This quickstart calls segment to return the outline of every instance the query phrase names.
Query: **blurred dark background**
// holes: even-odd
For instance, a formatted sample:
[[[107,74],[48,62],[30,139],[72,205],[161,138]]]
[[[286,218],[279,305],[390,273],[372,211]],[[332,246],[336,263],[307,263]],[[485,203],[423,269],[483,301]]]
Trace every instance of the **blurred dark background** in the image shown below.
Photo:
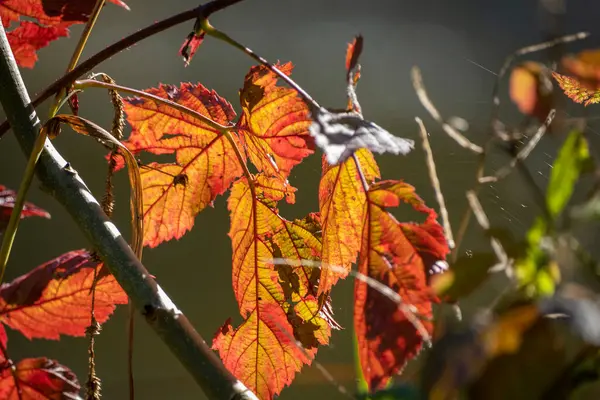
[[[413,65],[420,66],[431,98],[446,118],[457,114],[471,123],[467,136],[479,144],[485,140],[491,107],[491,93],[496,74],[506,56],[519,47],[540,42],[554,35],[590,30],[591,39],[563,47],[568,52],[598,46],[600,3],[593,0],[565,1],[506,0],[499,2],[471,0],[431,0],[409,1],[387,0],[307,0],[299,2],[271,0],[247,0],[212,17],[212,23],[271,61],[294,61],[294,79],[324,106],[341,107],[345,106],[344,59],[347,43],[359,32],[366,38],[358,93],[365,116],[399,136],[418,140],[415,116],[423,117],[428,128],[444,193],[455,230],[466,205],[464,192],[473,185],[477,159],[449,139],[422,109],[413,92],[409,72]],[[218,197],[214,208],[206,209],[197,217],[194,230],[181,239],[144,252],[145,265],[208,341],[230,315],[236,326],[240,321],[231,287],[231,245],[227,233],[230,224],[224,197]],[[222,43],[207,39],[186,69],[177,51],[194,23],[190,22],[150,38],[96,67],[94,72],[106,72],[120,84],[142,89],[162,83],[200,82],[227,98],[239,112],[238,91],[252,60]],[[71,219],[55,201],[37,188],[35,180],[28,199],[52,213],[52,220],[28,219],[21,224],[7,273],[8,281],[59,254],[88,245]],[[203,398],[202,392],[154,333],[138,317],[135,340],[135,370],[137,399],[166,398],[189,399]],[[189,0],[158,2],[129,0],[130,13],[111,4],[104,9],[84,53],[84,59],[140,28],[198,4]],[[512,174],[509,178],[482,191],[481,200],[494,225],[521,237],[539,211],[520,174]],[[105,399],[126,399],[126,307],[120,307],[104,328],[97,345],[97,365]],[[335,314],[346,330],[334,333],[329,347],[320,349],[316,359],[342,384],[351,391],[355,388],[352,346],[352,280],[340,283],[333,292]],[[67,337],[58,342],[39,340],[31,342],[14,332],[9,332],[10,354],[15,359],[39,355],[54,358],[73,369],[84,384],[87,367],[87,340]],[[89,139],[66,132],[54,142],[61,153],[78,170],[96,196],[101,198],[105,173],[104,151]],[[40,60],[33,70],[23,70],[23,77],[32,97],[63,73],[83,26],[76,26],[68,39],[60,40],[39,52]],[[437,208],[419,145],[408,157],[378,157],[384,178],[403,179],[414,185],[430,205]],[[296,205],[282,207],[282,214],[290,219],[318,209],[317,185],[320,174],[320,154],[311,157],[293,171],[289,181],[299,188]],[[283,390],[282,399],[341,398],[341,394],[313,367],[305,367],[291,387]],[[11,133],[0,140],[0,183],[16,190],[27,162]],[[542,188],[546,185],[552,161],[564,136],[559,134],[546,137],[527,161],[531,173]],[[113,115],[106,92],[90,90],[80,96],[82,115],[108,127]],[[126,174],[118,174],[116,224],[129,237],[128,190]],[[567,107],[566,119],[588,115],[591,144],[597,148],[600,132],[594,122],[595,108]],[[477,227],[471,225],[460,254],[488,249],[486,240]],[[462,306],[466,316],[495,296],[493,287],[476,294]],[[516,125],[522,120],[507,99],[503,84],[502,121]],[[495,151],[488,160],[488,172],[493,172],[509,159],[505,152]],[[42,120],[48,113],[48,103],[37,108]],[[546,61],[551,54],[544,52],[528,58]]]

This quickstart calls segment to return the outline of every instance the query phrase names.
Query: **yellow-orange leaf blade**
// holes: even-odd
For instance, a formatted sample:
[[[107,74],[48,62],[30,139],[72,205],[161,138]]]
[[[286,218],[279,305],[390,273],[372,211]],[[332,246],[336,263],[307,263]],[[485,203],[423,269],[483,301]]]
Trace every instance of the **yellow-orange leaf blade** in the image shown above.
[[[124,144],[134,153],[144,151],[156,154],[175,154],[176,162],[164,164],[154,163],[141,170],[144,202],[144,245],[154,247],[167,240],[178,239],[193,226],[196,215],[208,205],[219,195],[225,192],[234,180],[242,174],[242,168],[229,141],[219,131],[203,122],[179,111],[148,99],[130,98],[124,100],[127,119],[133,129],[130,137]],[[178,87],[170,85],[161,85],[157,88],[148,89],[147,92],[183,105],[205,116],[222,125],[228,125],[235,117],[235,113],[228,102],[200,84],[194,85],[186,83]]]
[[[252,162],[260,171],[286,179],[294,166],[298,164],[306,157],[314,152],[314,141],[308,130],[311,123],[308,107],[293,89],[277,86],[277,76],[264,66],[256,66],[251,68],[245,79],[244,86],[240,93],[240,98],[243,114],[238,124],[239,132]],[[291,74],[292,64],[288,63],[278,67],[287,75]]]
[[[360,247],[365,210],[366,196],[354,158],[350,158],[336,166],[329,165],[323,156],[322,176],[319,187],[319,204],[323,228],[322,266],[319,287],[319,293],[328,292],[337,280],[346,276],[359,251]],[[366,149],[361,149],[355,152],[365,178],[370,182],[379,177],[379,169],[371,152]],[[346,272],[340,272],[340,268]]]
[[[422,347],[424,330],[430,336],[433,329],[431,303],[434,297],[428,287],[427,273],[436,261],[444,259],[449,251],[441,226],[437,223],[435,211],[427,207],[416,194],[413,187],[400,181],[382,181],[372,186],[367,195],[367,208],[358,271],[391,288],[401,299],[399,304],[388,296],[360,280],[356,280],[354,322],[358,343],[360,362],[363,375],[371,390],[381,389],[403,368],[407,361],[414,357]],[[405,202],[428,215],[424,224],[399,223],[386,209],[398,206],[401,202]]]
[[[316,343],[326,344],[329,337],[329,327],[317,318],[315,322],[303,319],[304,315],[300,312],[294,312],[292,319],[277,303],[264,303],[250,313],[247,320],[234,330],[228,320],[213,340],[213,349],[219,350],[222,361],[228,369],[261,399],[271,399],[278,395],[284,387],[291,384],[294,377],[304,364],[310,364],[316,351]],[[312,312],[317,311],[317,302],[312,301]]]

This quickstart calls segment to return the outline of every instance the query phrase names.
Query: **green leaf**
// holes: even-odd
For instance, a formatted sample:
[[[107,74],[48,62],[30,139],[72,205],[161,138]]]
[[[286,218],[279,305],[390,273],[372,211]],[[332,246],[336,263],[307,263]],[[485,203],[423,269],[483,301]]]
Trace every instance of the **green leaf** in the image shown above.
[[[581,131],[572,131],[565,141],[554,164],[546,194],[546,201],[549,213],[552,218],[557,217],[563,210],[570,199],[577,181],[582,173],[590,168],[591,160],[587,141]]]

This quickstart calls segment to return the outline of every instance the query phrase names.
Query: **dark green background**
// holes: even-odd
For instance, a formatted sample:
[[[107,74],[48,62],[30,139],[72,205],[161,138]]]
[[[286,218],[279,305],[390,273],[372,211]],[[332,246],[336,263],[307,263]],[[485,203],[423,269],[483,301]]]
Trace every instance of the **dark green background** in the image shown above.
[[[483,144],[490,111],[494,74],[471,63],[469,59],[497,72],[505,56],[516,48],[543,40],[549,19],[536,1],[423,0],[419,1],[376,0],[370,1],[312,0],[298,1],[248,0],[212,17],[213,24],[272,61],[294,61],[294,79],[324,106],[344,107],[344,60],[346,45],[356,33],[362,33],[365,39],[359,95],[365,116],[399,136],[418,139],[414,115],[423,117],[429,130],[442,185],[455,229],[466,205],[464,193],[473,183],[476,158],[447,138],[422,109],[413,93],[408,72],[413,65],[419,65],[432,98],[444,116],[460,115],[471,123],[470,139]],[[217,198],[214,208],[206,208],[196,219],[194,230],[181,239],[144,252],[145,265],[208,341],[227,317],[232,316],[235,324],[240,322],[231,286],[231,245],[227,234],[229,223],[224,197]],[[176,52],[194,23],[190,22],[148,39],[94,68],[95,72],[107,72],[120,84],[142,89],[162,83],[199,82],[225,96],[239,112],[237,93],[251,64],[248,57],[222,43],[207,39],[187,69]],[[50,211],[53,220],[31,219],[22,222],[6,275],[9,280],[56,256],[87,244],[70,217],[54,200],[40,191],[35,180],[28,199]],[[182,399],[203,398],[201,391],[158,338],[138,318],[136,328],[135,361],[137,399],[172,398]],[[135,30],[193,6],[197,2],[186,0],[152,1],[130,0],[131,13],[110,5],[105,8],[85,50],[84,59]],[[482,192],[481,198],[493,224],[521,235],[538,211],[520,176],[514,175]],[[120,307],[104,328],[97,345],[97,365],[106,399],[126,399],[126,307]],[[333,293],[336,318],[347,330],[334,333],[331,346],[320,349],[317,359],[345,387],[354,390],[351,332],[352,322],[352,280],[339,284]],[[14,359],[43,355],[56,359],[73,369],[84,383],[87,363],[87,340],[66,338],[59,342],[29,341],[11,330],[9,334],[9,352]],[[84,178],[95,195],[101,198],[105,171],[104,150],[88,139],[65,132],[54,144]],[[62,74],[82,28],[73,27],[70,39],[60,40],[39,52],[40,60],[33,70],[23,69],[23,77],[32,96]],[[420,145],[414,151],[406,157],[378,157],[384,178],[408,180],[436,208]],[[290,219],[317,210],[317,185],[320,174],[320,155],[314,155],[293,171],[289,181],[300,189],[294,207],[282,206],[282,214]],[[337,398],[342,396],[314,367],[305,367],[292,386],[283,391],[283,399]],[[27,162],[10,132],[0,142],[0,182],[16,190]],[[569,33],[581,30],[597,31],[600,4],[592,0],[570,2],[560,30]],[[547,183],[550,163],[562,138],[548,136],[527,161],[534,177],[542,187]],[[112,116],[107,94],[99,90],[91,90],[80,96],[82,115],[108,127]],[[127,238],[129,231],[127,176],[121,172],[118,178],[116,224]],[[471,226],[461,253],[487,249],[484,237],[476,227]],[[494,296],[494,287],[488,287],[464,305],[467,314]],[[497,151],[488,160],[488,171],[492,172],[507,161],[507,156]],[[514,124],[521,121],[510,104],[504,102],[503,119]],[[598,45],[597,35],[585,43],[569,46],[569,51]],[[582,107],[568,109],[570,117],[584,115]],[[42,120],[48,113],[47,103],[37,109]],[[592,142],[598,141],[598,133],[592,132]],[[593,117],[594,108],[586,111]]]

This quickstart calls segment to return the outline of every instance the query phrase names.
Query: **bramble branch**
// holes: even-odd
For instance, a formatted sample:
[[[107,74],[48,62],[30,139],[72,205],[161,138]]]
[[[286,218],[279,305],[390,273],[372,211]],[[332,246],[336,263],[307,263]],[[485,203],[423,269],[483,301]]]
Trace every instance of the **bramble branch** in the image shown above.
[[[207,18],[211,15],[232,5],[240,2],[243,0],[214,0],[210,2],[152,24],[128,36],[109,46],[92,56],[68,73],[64,75],[42,91],[31,103],[33,107],[36,107],[66,86],[70,84],[83,75],[89,72],[96,66],[120,52],[145,39],[179,24],[183,23],[198,17],[198,15],[203,15]],[[11,127],[10,121],[6,120],[0,126],[0,139]]]
[[[35,172],[45,188],[68,211],[95,250],[130,298],[136,308],[194,378],[209,398],[222,399],[256,399],[255,395],[229,372],[184,315],[171,300],[143,266],[116,227],[108,218],[84,182],[47,139]],[[39,134],[41,125],[21,77],[4,30],[0,23],[0,101],[24,154],[29,155]],[[61,84],[54,83],[53,93],[65,83],[82,73],[84,69],[93,67],[88,63],[87,67],[75,69],[68,79],[64,78]],[[215,10],[220,5],[236,2],[227,0],[210,3]]]

